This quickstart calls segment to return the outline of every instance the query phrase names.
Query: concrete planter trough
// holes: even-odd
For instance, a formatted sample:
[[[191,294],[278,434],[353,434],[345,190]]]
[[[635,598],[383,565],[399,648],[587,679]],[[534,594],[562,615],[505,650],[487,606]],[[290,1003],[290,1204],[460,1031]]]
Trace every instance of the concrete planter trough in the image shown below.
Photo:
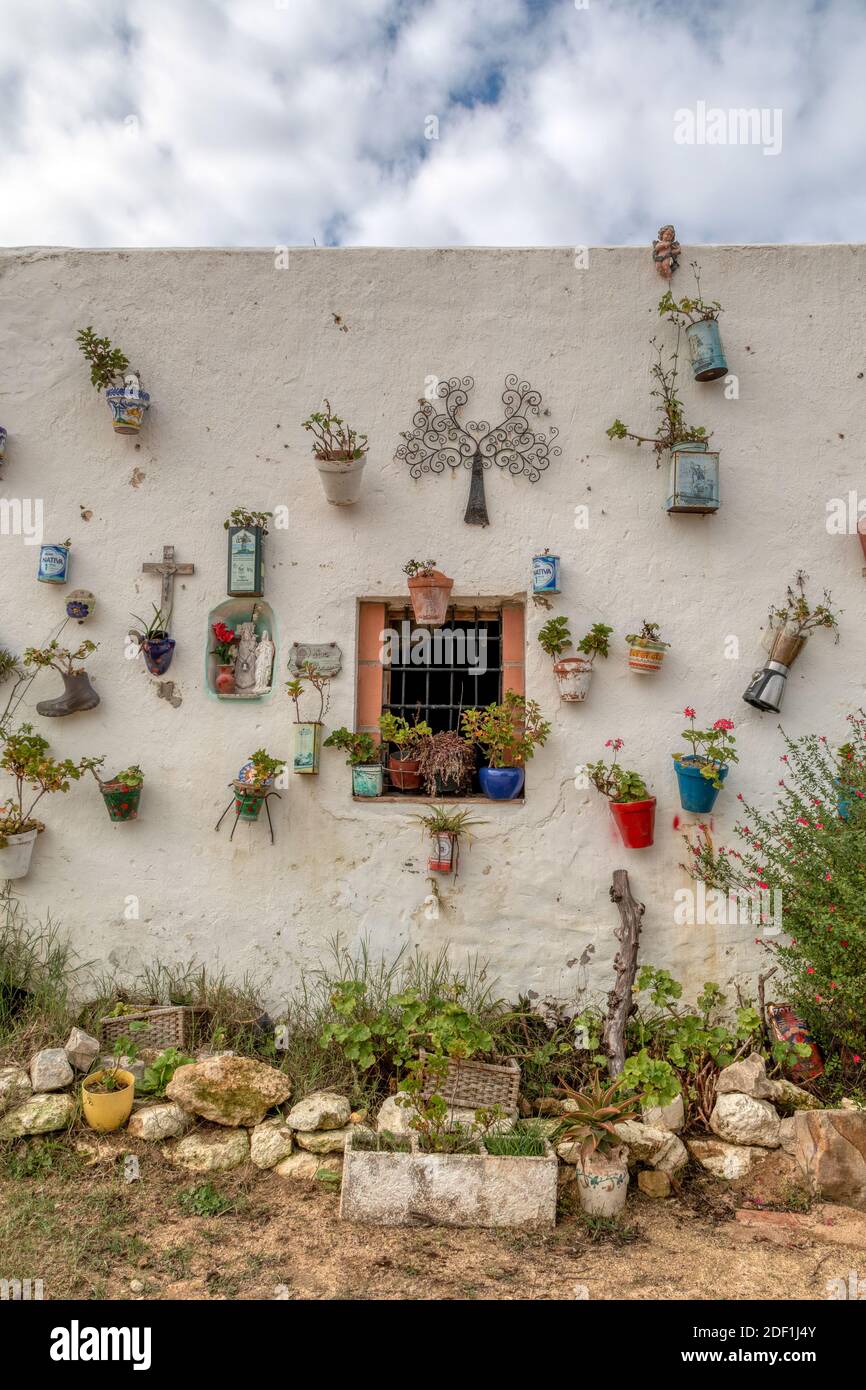
[[[417,1136],[409,1136],[410,1152],[380,1152],[354,1147],[355,1135],[349,1135],[346,1142],[339,1214],[341,1219],[366,1223],[397,1226],[431,1224],[464,1227],[516,1227],[532,1229],[554,1227],[556,1214],[558,1159],[548,1143],[543,1157],[494,1156],[486,1153],[430,1154],[419,1151]]]

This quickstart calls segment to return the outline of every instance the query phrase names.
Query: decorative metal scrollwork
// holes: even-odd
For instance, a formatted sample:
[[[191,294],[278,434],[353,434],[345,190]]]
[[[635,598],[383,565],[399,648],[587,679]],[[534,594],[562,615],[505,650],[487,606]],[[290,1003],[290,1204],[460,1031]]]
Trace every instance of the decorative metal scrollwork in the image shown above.
[[[515,476],[526,475],[532,484],[538,480],[552,458],[561,454],[561,448],[553,443],[560,432],[552,425],[548,434],[538,432],[530,425],[529,416],[539,416],[542,399],[540,392],[514,374],[506,376],[502,397],[505,413],[501,422],[493,427],[486,421],[460,421],[459,415],[475,385],[473,377],[454,377],[438,383],[435,389],[435,399],[444,403],[438,411],[433,400],[422,398],[413,419],[413,430],[400,433],[405,442],[396,450],[396,457],[407,462],[412,477],[419,478],[426,473],[443,473],[446,467],[456,468],[462,465],[471,469],[470,491],[464,521],[468,524],[489,525],[483,474],[493,464]]]

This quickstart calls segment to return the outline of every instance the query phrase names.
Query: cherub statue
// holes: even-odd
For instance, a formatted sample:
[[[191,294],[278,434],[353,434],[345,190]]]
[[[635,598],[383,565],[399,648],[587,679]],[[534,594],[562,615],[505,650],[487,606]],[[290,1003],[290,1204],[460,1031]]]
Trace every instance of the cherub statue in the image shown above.
[[[657,238],[653,243],[653,259],[660,276],[668,280],[672,277],[673,272],[678,268],[681,247],[676,238],[676,232],[673,224],[660,227]]]

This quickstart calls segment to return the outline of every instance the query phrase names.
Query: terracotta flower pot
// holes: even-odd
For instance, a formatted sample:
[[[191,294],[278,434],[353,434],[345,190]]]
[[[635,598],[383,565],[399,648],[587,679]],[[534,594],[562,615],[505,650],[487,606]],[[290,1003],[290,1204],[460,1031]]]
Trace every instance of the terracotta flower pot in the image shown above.
[[[588,695],[592,674],[592,663],[583,657],[567,657],[559,659],[554,665],[553,670],[559,684],[561,699],[566,702],[583,702]]]
[[[402,759],[393,755],[389,757],[388,768],[391,786],[402,791],[416,791],[420,786],[420,763],[418,759],[406,758]]]
[[[444,623],[446,616],[454,580],[435,570],[428,576],[417,575],[409,578],[408,584],[415,620],[421,625],[440,626]]]
[[[862,551],[863,551],[864,559],[866,559],[866,517],[861,517],[858,522],[857,529]]]
[[[630,802],[610,802],[610,809],[623,843],[628,848],[640,849],[653,845],[656,802],[655,797],[645,800]]]

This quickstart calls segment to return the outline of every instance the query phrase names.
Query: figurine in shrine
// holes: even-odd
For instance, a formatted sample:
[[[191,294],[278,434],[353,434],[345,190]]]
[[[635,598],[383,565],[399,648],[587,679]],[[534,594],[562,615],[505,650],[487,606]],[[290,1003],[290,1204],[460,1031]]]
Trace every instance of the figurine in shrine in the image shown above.
[[[255,690],[256,694],[269,692],[271,686],[271,680],[275,651],[275,644],[270,638],[267,629],[264,629],[259,639],[255,663]]]
[[[236,692],[252,691],[256,683],[256,670],[257,642],[254,623],[250,621],[239,625],[235,632],[239,643],[234,670]]]
[[[675,226],[667,225],[659,229],[658,236],[653,245],[653,259],[659,274],[663,278],[670,280],[679,263],[678,259],[681,252],[681,245],[676,239]]]

